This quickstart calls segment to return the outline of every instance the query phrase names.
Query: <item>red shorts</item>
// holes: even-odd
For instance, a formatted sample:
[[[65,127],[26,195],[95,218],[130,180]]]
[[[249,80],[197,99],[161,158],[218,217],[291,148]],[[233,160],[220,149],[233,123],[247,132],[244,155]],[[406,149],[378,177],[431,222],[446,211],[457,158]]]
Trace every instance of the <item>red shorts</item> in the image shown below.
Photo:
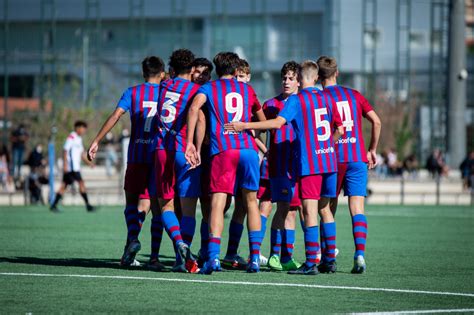
[[[259,184],[259,189],[257,193],[257,199],[259,199],[261,201],[271,201],[271,189],[270,180],[268,179],[261,178]]]
[[[124,190],[130,193],[142,195],[146,192],[149,184],[150,178],[152,171],[152,165],[148,163],[128,163],[125,175]],[[146,197],[142,199],[147,199]]]
[[[174,189],[175,185],[175,153],[177,153],[173,151],[161,150],[156,150],[155,155],[155,169],[156,179],[157,197],[165,199],[173,199],[175,195]]]
[[[294,208],[295,207],[300,207],[302,204],[301,200],[299,196],[299,185],[296,181],[293,196],[291,201],[290,202],[290,207]]]
[[[150,195],[148,189],[147,190],[146,188],[144,193],[139,195],[139,199],[150,199]]]
[[[322,178],[322,174],[315,174],[311,175],[305,176],[300,177],[298,181],[299,189],[299,197],[302,199],[310,199],[319,200],[321,196]]]

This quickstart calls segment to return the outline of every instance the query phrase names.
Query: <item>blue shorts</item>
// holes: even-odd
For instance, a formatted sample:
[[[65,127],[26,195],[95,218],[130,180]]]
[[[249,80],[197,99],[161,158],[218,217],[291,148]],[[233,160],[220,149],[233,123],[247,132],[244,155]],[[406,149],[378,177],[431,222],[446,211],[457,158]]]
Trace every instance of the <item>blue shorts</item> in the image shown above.
[[[292,200],[295,193],[296,182],[291,180],[285,176],[282,177],[270,178],[271,198],[272,202],[289,202]]]
[[[230,194],[234,194],[237,189],[243,188],[252,191],[258,191],[259,187],[260,174],[259,165],[259,157],[257,151],[250,149],[230,149],[232,150],[227,150],[213,156],[211,163],[211,170],[210,193],[216,193],[221,192]]]
[[[344,189],[344,196],[367,196],[368,169],[367,163],[363,162],[348,162],[346,163],[338,163],[338,168],[337,195]]]
[[[337,180],[338,176],[337,172],[332,172],[334,173],[326,173],[322,174],[321,192],[320,196],[323,197],[329,198],[333,198],[337,197]]]
[[[200,187],[201,167],[189,170],[190,166],[187,162],[185,156],[184,152],[176,152],[175,161],[175,167],[176,181],[175,185],[176,195],[179,197],[198,198],[201,192]]]

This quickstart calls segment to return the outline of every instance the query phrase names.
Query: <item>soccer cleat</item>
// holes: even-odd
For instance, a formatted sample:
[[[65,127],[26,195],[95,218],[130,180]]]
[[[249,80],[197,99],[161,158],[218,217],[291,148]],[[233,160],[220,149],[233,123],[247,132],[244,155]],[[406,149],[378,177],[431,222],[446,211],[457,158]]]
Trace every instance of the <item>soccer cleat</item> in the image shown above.
[[[165,265],[163,263],[162,264],[158,258],[153,258],[152,260],[151,258],[147,265],[147,268],[154,271],[162,271],[165,269]]]
[[[93,212],[97,211],[97,207],[95,207],[91,205],[87,205],[86,208],[87,212]]]
[[[198,266],[201,267],[203,266],[206,261],[206,257],[207,255],[201,251],[203,250],[201,248],[198,252],[197,258]]]
[[[196,260],[193,256],[189,247],[185,243],[181,243],[178,245],[178,249],[177,251],[181,259],[184,263],[185,270],[187,270],[187,272],[193,273],[197,273],[199,270],[198,265]]]
[[[283,272],[284,271],[292,271],[296,270],[301,267],[302,264],[298,262],[293,258],[290,258],[292,259],[285,263],[283,263],[281,264]]]
[[[213,271],[217,272],[222,271],[220,261],[218,258],[217,258],[210,260],[206,261],[202,267],[199,272],[199,274],[204,274],[208,275],[212,274]]]
[[[322,255],[319,251],[318,254],[316,256],[316,264],[319,264],[321,261]]]
[[[131,240],[125,247],[123,255],[121,259],[120,265],[123,266],[131,266],[135,259],[136,255],[140,250],[141,249],[141,245],[139,241],[137,240]]]
[[[246,273],[258,273],[260,270],[260,259],[256,258],[258,259],[250,260],[249,260],[246,271],[248,272]]]
[[[277,255],[271,255],[269,259],[268,260],[267,266],[272,270],[275,271],[282,271],[283,269],[280,259],[281,258]]]
[[[339,253],[339,251],[337,247],[335,250],[335,257],[337,257]]]
[[[337,266],[336,261],[333,261],[329,262],[322,262],[319,266],[318,264],[318,269],[320,273],[335,273],[337,269]]]
[[[51,206],[50,209],[51,212],[56,213],[60,213],[63,211],[61,210],[55,206]]]
[[[184,263],[178,263],[176,261],[172,268],[172,272],[181,273],[186,273],[188,272],[186,268]]]
[[[222,264],[225,269],[240,270],[246,270],[247,265],[247,261],[245,261],[242,257],[237,254],[229,256],[226,255],[223,261],[222,260]]]
[[[312,266],[307,266],[306,263],[303,263],[298,269],[294,270],[288,271],[288,274],[297,275],[315,275],[319,274],[319,272],[316,264],[315,264]]]
[[[366,270],[366,265],[364,257],[362,255],[358,255],[354,261],[354,265],[351,271],[351,273],[356,274],[361,274],[365,272]]]
[[[268,259],[264,256],[260,254],[259,259],[259,264],[263,266],[267,265],[268,263]]]
[[[141,264],[138,260],[134,259],[132,263],[129,265],[132,267],[141,267]]]

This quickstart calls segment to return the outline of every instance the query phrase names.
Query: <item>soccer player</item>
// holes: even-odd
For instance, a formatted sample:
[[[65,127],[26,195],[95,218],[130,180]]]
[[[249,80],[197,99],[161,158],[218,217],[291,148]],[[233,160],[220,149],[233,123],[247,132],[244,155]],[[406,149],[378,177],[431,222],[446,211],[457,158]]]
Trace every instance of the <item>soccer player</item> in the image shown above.
[[[344,194],[349,198],[349,209],[352,220],[352,227],[355,246],[354,263],[352,273],[362,273],[366,270],[365,255],[365,248],[367,233],[367,221],[364,211],[364,202],[366,194],[368,171],[376,166],[376,151],[380,135],[381,127],[380,119],[366,99],[357,91],[337,84],[338,70],[336,59],[322,55],[318,60],[319,74],[324,90],[324,94],[334,99],[343,122],[344,136],[336,142],[336,149],[338,160],[338,171],[337,196],[344,187]],[[366,118],[372,124],[369,148],[366,152],[362,129],[362,117]],[[338,198],[324,199],[319,206],[330,207],[335,216]],[[332,245],[326,235],[326,250]],[[323,250],[323,257],[326,255]]]
[[[88,161],[85,154],[82,139],[82,135],[84,135],[87,130],[87,123],[79,120],[74,123],[74,131],[70,133],[63,147],[63,179],[60,187],[50,208],[51,212],[60,212],[57,206],[63,195],[67,187],[77,181],[79,185],[79,191],[85,203],[88,212],[92,212],[96,210],[89,202],[85,184],[80,172],[81,168],[81,159],[90,166],[93,167],[93,164]]]
[[[210,237],[208,249],[208,258],[200,273],[209,274],[221,268],[219,258],[221,237],[224,223],[224,210],[228,194],[232,195],[236,189],[242,189],[242,195],[248,214],[248,225],[250,249],[250,260],[247,268],[248,272],[259,272],[260,240],[260,233],[261,225],[256,194],[258,189],[259,169],[259,159],[254,138],[250,132],[229,132],[224,129],[224,124],[233,121],[250,121],[253,114],[260,120],[266,120],[253,88],[249,85],[235,80],[236,71],[240,61],[237,54],[230,52],[221,52],[216,55],[213,60],[219,79],[208,83],[201,87],[193,102],[188,114],[188,128],[186,157],[189,163],[194,167],[200,164],[201,157],[193,143],[200,108],[206,105],[209,111],[210,121],[211,153],[211,171],[210,190],[211,196]]]
[[[295,261],[292,256],[295,239],[295,231],[296,213],[301,206],[301,201],[298,196],[296,180],[297,158],[296,134],[291,124],[285,124],[281,128],[270,131],[270,142],[268,160],[264,159],[262,165],[265,171],[260,182],[260,190],[263,201],[277,202],[277,210],[273,218],[271,228],[271,252],[268,262],[270,269],[278,271],[288,271],[297,269],[302,265]],[[277,96],[266,101],[263,106],[264,113],[267,119],[275,119],[284,107],[286,102],[290,96],[296,94],[300,85],[301,67],[296,61],[288,61],[281,69],[281,76],[282,92]]]
[[[123,94],[115,110],[107,119],[88,149],[88,158],[92,161],[96,156],[100,142],[126,112],[130,112],[131,127],[132,131],[128,148],[127,165],[124,187],[126,199],[124,214],[127,227],[127,240],[121,262],[121,266],[129,266],[135,263],[135,257],[141,246],[138,237],[143,223],[150,208],[150,200],[148,188],[155,183],[151,177],[153,165],[153,156],[151,152],[156,131],[151,127],[157,108],[157,103],[159,95],[159,85],[164,77],[164,64],[160,57],[148,56],[142,62],[142,73],[145,83],[128,88]],[[160,214],[155,211],[151,223],[151,254],[148,266],[155,270],[161,270],[165,267],[159,260],[158,256],[162,238],[163,228]]]
[[[173,70],[175,77],[161,83],[157,114],[159,118],[155,158],[156,194],[161,209],[163,225],[172,240],[176,250],[177,258],[173,271],[195,273],[199,271],[197,264],[191,253],[190,249],[196,225],[195,215],[197,200],[200,194],[200,168],[190,169],[185,157],[186,143],[186,116],[191,103],[200,86],[191,81],[194,70],[194,54],[186,49],[178,49],[172,53],[169,59],[169,65]],[[174,199],[176,195],[180,198],[181,218],[180,223],[175,213],[175,206]]]
[[[192,75],[192,82],[196,83],[197,84],[202,85],[210,81],[212,72],[213,70],[213,66],[211,62],[207,59],[205,58],[196,58],[194,61],[193,65],[195,69]]]
[[[225,125],[225,130],[232,132],[240,132],[250,129],[264,130],[269,129],[278,129],[287,123],[292,124],[298,139],[298,178],[299,193],[302,200],[305,227],[304,232],[306,261],[300,268],[287,272],[291,274],[314,275],[319,274],[316,257],[319,249],[318,234],[318,201],[321,196],[335,196],[337,163],[334,147],[334,142],[343,132],[342,124],[334,102],[314,87],[318,79],[318,67],[315,61],[304,61],[301,66],[301,80],[302,90],[296,95],[290,96],[283,109],[276,118],[261,122],[233,122]],[[334,221],[330,211],[319,213],[325,222]]]

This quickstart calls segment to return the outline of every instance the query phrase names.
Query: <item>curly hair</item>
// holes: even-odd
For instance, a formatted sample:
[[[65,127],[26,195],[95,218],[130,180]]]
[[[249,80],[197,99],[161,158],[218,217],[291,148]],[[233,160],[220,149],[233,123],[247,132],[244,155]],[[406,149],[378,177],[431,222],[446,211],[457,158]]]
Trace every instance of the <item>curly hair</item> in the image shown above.
[[[282,79],[288,72],[292,71],[296,76],[298,81],[302,80],[301,79],[301,65],[295,61],[288,61],[282,66],[280,74]]]
[[[240,65],[240,60],[239,56],[235,53],[231,52],[220,52],[214,57],[213,62],[216,68],[216,72],[219,77],[221,77],[225,75],[234,75],[236,71]]]
[[[179,49],[174,51],[169,58],[169,65],[173,70],[175,75],[185,74],[190,73],[194,65],[195,56],[190,50],[186,49]]]

